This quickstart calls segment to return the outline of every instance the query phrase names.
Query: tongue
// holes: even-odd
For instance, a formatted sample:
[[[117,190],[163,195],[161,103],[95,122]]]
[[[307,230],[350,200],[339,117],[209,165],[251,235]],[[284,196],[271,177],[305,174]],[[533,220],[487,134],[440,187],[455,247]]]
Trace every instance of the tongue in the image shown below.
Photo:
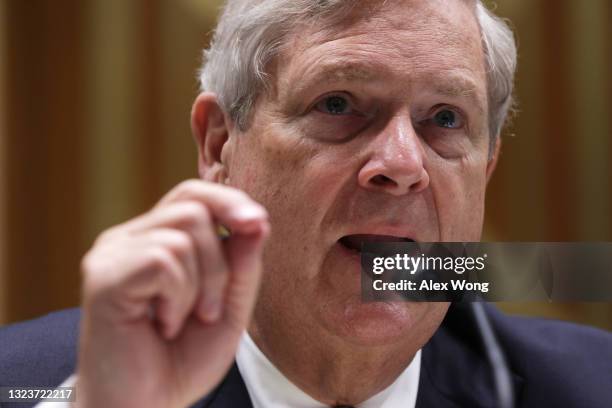
[[[360,234],[358,235],[354,235],[346,236],[340,239],[340,243],[349,248],[357,251],[361,251],[362,245],[365,242],[412,242],[412,240],[405,238],[393,236],[377,235]]]

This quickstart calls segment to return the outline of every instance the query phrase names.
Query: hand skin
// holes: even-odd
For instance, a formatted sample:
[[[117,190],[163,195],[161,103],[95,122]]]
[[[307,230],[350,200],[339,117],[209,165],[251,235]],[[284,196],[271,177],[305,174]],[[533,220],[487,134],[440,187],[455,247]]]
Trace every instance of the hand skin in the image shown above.
[[[270,231],[266,210],[239,190],[199,180],[189,180],[174,188],[150,212],[103,232],[82,261],[83,285],[83,313],[77,371],[78,407],[186,407],[213,389],[224,376],[234,359],[238,342],[250,319],[261,275],[263,245]],[[231,236],[222,242],[215,231],[219,223],[231,230]]]

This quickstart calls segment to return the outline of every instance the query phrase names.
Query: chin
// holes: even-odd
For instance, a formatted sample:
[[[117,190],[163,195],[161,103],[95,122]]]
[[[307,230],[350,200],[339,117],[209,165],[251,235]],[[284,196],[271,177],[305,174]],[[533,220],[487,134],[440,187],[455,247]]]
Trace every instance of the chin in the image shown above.
[[[381,346],[406,341],[408,337],[412,338],[416,334],[414,331],[415,327],[422,318],[427,309],[427,303],[389,302],[390,303],[380,302],[363,303],[360,299],[341,305],[335,305],[318,311],[326,315],[320,317],[329,332],[335,336],[355,345],[372,346]]]

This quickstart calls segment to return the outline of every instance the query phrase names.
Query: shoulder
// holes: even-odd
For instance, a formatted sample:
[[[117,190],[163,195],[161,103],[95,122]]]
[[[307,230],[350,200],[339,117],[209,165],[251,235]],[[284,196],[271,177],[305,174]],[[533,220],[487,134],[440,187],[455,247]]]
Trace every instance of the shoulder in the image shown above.
[[[524,354],[531,357],[544,356],[548,360],[561,357],[565,363],[571,360],[575,359],[596,367],[599,363],[609,369],[612,359],[612,333],[599,329],[561,321],[537,318],[518,317],[504,314],[492,307],[487,307],[488,314],[502,345],[514,354]],[[604,361],[583,361],[589,357],[604,358]]]
[[[63,311],[55,312],[36,319],[10,325],[0,328],[0,386],[56,386],[63,382],[75,369],[80,309],[69,309]]]
[[[612,382],[612,334],[602,330],[570,323],[552,320],[520,317],[505,315],[490,306],[488,312],[499,341],[506,354],[510,367],[525,380],[525,398],[541,399],[546,395],[554,395],[565,401],[566,406],[580,406],[585,407],[596,406],[603,401],[612,401],[612,391],[609,387]]]
[[[0,328],[0,386],[32,386],[55,387],[59,385],[75,372],[81,310],[77,308],[55,312],[39,318],[6,326]],[[196,403],[191,408],[209,407],[213,399],[217,402],[227,399],[248,398],[248,394],[235,365],[221,385],[212,393]],[[221,403],[214,406],[235,406],[230,404],[225,405]]]
[[[571,408],[586,408],[608,406],[612,398],[612,348],[612,334],[605,331],[569,323],[544,319],[520,317],[505,315],[490,304],[483,304],[496,337],[506,358],[508,367],[511,372],[518,406],[525,407],[537,407],[560,406]],[[431,387],[454,401],[462,402],[457,406],[493,406],[496,398],[486,351],[469,304],[461,303],[452,305],[441,327],[423,349],[423,378]],[[472,401],[468,405],[463,401]]]

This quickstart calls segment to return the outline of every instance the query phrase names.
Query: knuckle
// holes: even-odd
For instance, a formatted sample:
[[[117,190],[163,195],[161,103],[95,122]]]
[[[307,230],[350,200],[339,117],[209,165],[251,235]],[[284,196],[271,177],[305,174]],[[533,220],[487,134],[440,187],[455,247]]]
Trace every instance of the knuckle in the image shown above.
[[[185,223],[189,226],[197,226],[211,221],[211,217],[208,211],[205,206],[199,203],[195,202],[185,202],[183,210],[183,218]]]
[[[182,286],[186,281],[186,276],[176,267],[177,265],[176,259],[172,253],[166,248],[157,247],[151,249],[149,253],[151,265],[152,268],[158,272],[153,275],[160,280],[160,284],[164,286],[169,285],[173,287],[177,286]]]
[[[83,290],[86,298],[97,297],[112,290],[113,287],[117,285],[117,268],[112,267],[112,257],[104,256],[97,251],[91,251],[85,255],[81,261],[81,271],[83,283]]]
[[[202,185],[203,181],[195,179],[190,179],[182,181],[179,185],[178,184],[177,190],[182,193],[189,193],[194,191],[199,188]]]
[[[192,239],[186,232],[177,231],[172,233],[170,247],[172,252],[180,256],[186,255],[190,253],[194,250],[194,244]]]
[[[116,269],[113,266],[114,259],[112,255],[106,248],[94,247],[83,256],[80,263],[80,270],[83,277],[96,277],[99,275],[107,275],[109,271]]]
[[[155,246],[148,249],[147,254],[148,264],[151,268],[165,270],[169,270],[173,269],[174,264],[172,255],[169,250],[163,247],[159,246]]]

